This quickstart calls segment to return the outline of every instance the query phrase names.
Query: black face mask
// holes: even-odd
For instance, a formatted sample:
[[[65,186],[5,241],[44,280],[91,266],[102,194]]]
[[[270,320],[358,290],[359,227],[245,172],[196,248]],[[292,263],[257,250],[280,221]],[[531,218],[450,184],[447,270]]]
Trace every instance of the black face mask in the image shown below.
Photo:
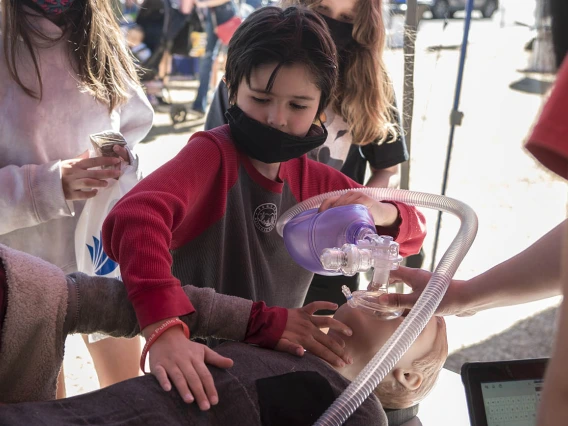
[[[264,163],[275,163],[284,162],[294,158],[297,158],[310,151],[322,145],[327,138],[328,133],[323,124],[320,126],[312,125],[307,137],[299,137],[288,134],[279,130],[263,124],[249,117],[235,104],[225,114],[229,124],[235,145],[247,155]]]
[[[353,31],[354,25],[349,23],[337,21],[324,15],[319,15],[324,19],[328,26],[329,32],[339,54],[340,54],[351,44],[355,42],[352,35]]]

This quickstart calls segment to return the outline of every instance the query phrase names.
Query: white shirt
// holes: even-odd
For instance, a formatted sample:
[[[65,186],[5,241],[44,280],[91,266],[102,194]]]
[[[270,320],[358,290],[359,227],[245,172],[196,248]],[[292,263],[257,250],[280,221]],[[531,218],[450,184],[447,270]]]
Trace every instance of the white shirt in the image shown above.
[[[64,197],[61,181],[61,161],[74,158],[90,148],[89,134],[108,130],[121,131],[131,148],[142,139],[152,127],[153,111],[141,88],[133,84],[129,101],[109,114],[108,107],[95,99],[92,95],[80,90],[79,81],[71,66],[68,44],[63,38],[55,45],[37,50],[43,84],[43,97],[41,101],[27,95],[9,74],[3,53],[3,47],[0,42],[0,242],[12,248],[35,255],[60,267],[67,273],[76,270],[74,247],[74,234],[76,223],[85,202],[74,202],[71,209]],[[31,58],[26,49],[22,49],[18,65],[18,75],[28,87],[39,88]],[[46,18],[33,18],[44,33],[52,35],[60,35],[62,30]]]

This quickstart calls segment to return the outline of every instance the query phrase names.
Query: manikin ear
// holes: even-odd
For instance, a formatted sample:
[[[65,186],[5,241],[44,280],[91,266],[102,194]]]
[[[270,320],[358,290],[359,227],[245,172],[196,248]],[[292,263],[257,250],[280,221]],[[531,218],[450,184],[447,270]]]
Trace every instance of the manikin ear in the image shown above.
[[[418,389],[421,385],[423,381],[424,377],[420,371],[414,370],[408,370],[400,368],[396,368],[392,373],[396,381],[397,381],[404,387],[408,390],[412,391]]]

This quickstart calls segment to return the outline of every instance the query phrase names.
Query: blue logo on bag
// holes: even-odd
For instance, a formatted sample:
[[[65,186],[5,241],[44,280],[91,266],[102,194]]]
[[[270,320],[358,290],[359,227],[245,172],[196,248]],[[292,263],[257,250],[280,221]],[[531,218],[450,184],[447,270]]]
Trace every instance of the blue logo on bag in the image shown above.
[[[103,276],[113,272],[118,266],[118,264],[108,257],[104,251],[101,243],[102,237],[102,230],[100,233],[99,239],[93,236],[93,247],[87,244],[91,259],[95,267],[95,271],[94,272],[96,275]]]

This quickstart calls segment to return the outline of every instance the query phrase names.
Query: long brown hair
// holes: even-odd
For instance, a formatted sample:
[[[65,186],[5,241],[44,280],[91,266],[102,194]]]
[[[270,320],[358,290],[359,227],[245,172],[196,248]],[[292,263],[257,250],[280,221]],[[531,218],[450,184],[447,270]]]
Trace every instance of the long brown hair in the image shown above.
[[[354,144],[365,145],[374,142],[383,142],[389,140],[395,140],[400,130],[393,117],[394,95],[392,84],[388,76],[383,59],[383,55],[385,44],[385,31],[382,14],[382,0],[358,0],[356,4],[353,37],[357,44],[340,63],[339,76],[333,103],[334,110],[344,118],[350,127]],[[283,6],[302,4],[315,10],[322,0],[282,0]]]
[[[61,37],[53,38],[41,33],[32,23],[31,18],[45,13],[28,0],[2,0],[3,47],[6,63],[10,74],[14,81],[30,96],[38,99],[42,98],[43,86],[37,50],[64,39],[68,40],[70,60],[84,89],[99,101],[107,105],[110,111],[128,100],[130,85],[139,81],[136,68],[131,55],[127,49],[117,22],[108,0],[75,0],[69,9],[59,17],[63,32]],[[17,67],[20,43],[15,42],[20,39],[30,54],[39,84],[39,92],[25,85],[19,77]]]

